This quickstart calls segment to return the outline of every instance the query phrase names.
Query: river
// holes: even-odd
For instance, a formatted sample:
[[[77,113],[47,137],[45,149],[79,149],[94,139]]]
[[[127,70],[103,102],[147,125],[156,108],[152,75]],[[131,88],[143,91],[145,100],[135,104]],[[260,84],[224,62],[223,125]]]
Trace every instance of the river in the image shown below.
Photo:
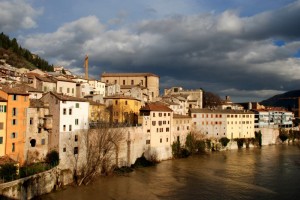
[[[284,199],[300,199],[300,148],[295,145],[278,145],[276,146],[265,146],[260,149],[257,148],[216,152],[190,157],[186,159],[171,160],[162,162],[155,167],[141,168],[123,176],[119,176],[101,177],[96,181],[87,186],[75,187],[67,187],[67,189],[42,196],[41,199],[51,200],[104,199],[109,199],[113,200],[126,199],[152,200],[161,199],[176,199],[180,200],[191,199]]]

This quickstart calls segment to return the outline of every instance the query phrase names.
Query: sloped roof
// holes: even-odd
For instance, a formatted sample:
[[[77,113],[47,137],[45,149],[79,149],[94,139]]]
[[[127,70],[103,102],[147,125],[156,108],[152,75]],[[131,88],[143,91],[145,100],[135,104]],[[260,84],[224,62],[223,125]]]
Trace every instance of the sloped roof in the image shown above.
[[[153,103],[146,103],[146,105],[141,108],[140,111],[159,111],[172,112],[174,111],[167,106],[159,102],[155,102]]]
[[[52,95],[56,97],[58,99],[62,101],[73,101],[84,102],[88,102],[88,100],[83,98],[74,97],[66,95],[61,94],[59,93],[53,92],[49,92],[46,94],[50,93],[50,95]]]
[[[140,100],[130,96],[120,95],[113,95],[111,96],[106,96],[102,98],[105,99],[127,99],[140,101]]]
[[[147,76],[152,76],[159,77],[158,75],[151,73],[104,73],[106,72],[102,73],[101,77],[132,77]]]
[[[173,118],[191,118],[191,117],[187,115],[173,114]]]
[[[30,106],[28,107],[33,108],[41,108],[45,107],[43,102],[41,100],[37,99],[30,99]]]
[[[228,114],[226,113],[231,114],[254,114],[254,113],[250,111],[240,110],[224,109],[207,109],[191,108],[190,111],[192,113],[219,113]]]
[[[30,88],[27,88],[27,85],[24,84],[20,85],[16,85],[12,86],[10,85],[6,85],[0,84],[0,90],[1,90],[7,93],[8,94],[12,94],[25,95],[29,95],[28,91],[32,89],[32,87],[28,86]]]

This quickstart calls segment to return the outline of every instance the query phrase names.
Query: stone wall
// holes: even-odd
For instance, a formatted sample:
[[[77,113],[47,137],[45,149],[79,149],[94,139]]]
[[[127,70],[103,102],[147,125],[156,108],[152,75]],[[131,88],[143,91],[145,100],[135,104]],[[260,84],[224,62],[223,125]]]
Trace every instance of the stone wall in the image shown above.
[[[50,170],[31,176],[6,183],[0,184],[0,195],[10,198],[15,199],[30,199],[37,196],[48,193],[64,185],[70,184],[72,180],[68,171],[62,171],[56,167]]]

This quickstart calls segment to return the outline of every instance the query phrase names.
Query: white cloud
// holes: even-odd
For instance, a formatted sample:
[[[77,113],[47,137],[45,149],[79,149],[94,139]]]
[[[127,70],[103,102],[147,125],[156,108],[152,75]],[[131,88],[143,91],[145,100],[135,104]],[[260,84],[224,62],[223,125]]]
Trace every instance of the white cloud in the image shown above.
[[[0,27],[1,31],[7,32],[11,32],[16,31],[20,29],[26,29],[33,28],[37,26],[35,19],[40,15],[42,14],[42,9],[37,9],[33,8],[30,4],[23,0],[3,0],[1,1],[0,2]]]

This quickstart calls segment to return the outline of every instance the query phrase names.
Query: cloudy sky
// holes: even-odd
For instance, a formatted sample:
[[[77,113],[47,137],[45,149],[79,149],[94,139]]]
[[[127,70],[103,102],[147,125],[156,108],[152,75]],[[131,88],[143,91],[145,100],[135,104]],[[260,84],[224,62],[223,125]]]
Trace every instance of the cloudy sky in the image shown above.
[[[83,62],[85,54],[89,54],[89,63],[90,75],[97,79],[104,72],[151,72],[160,76],[160,82],[161,90],[174,86],[181,86],[187,89],[199,88],[216,93],[222,97],[229,94],[234,102],[249,101],[259,101],[279,93],[291,90],[300,89],[300,0],[170,0],[34,0],[0,0],[0,30],[11,37],[15,37],[22,46],[48,60],[51,64],[61,65],[77,74],[83,74]]]

